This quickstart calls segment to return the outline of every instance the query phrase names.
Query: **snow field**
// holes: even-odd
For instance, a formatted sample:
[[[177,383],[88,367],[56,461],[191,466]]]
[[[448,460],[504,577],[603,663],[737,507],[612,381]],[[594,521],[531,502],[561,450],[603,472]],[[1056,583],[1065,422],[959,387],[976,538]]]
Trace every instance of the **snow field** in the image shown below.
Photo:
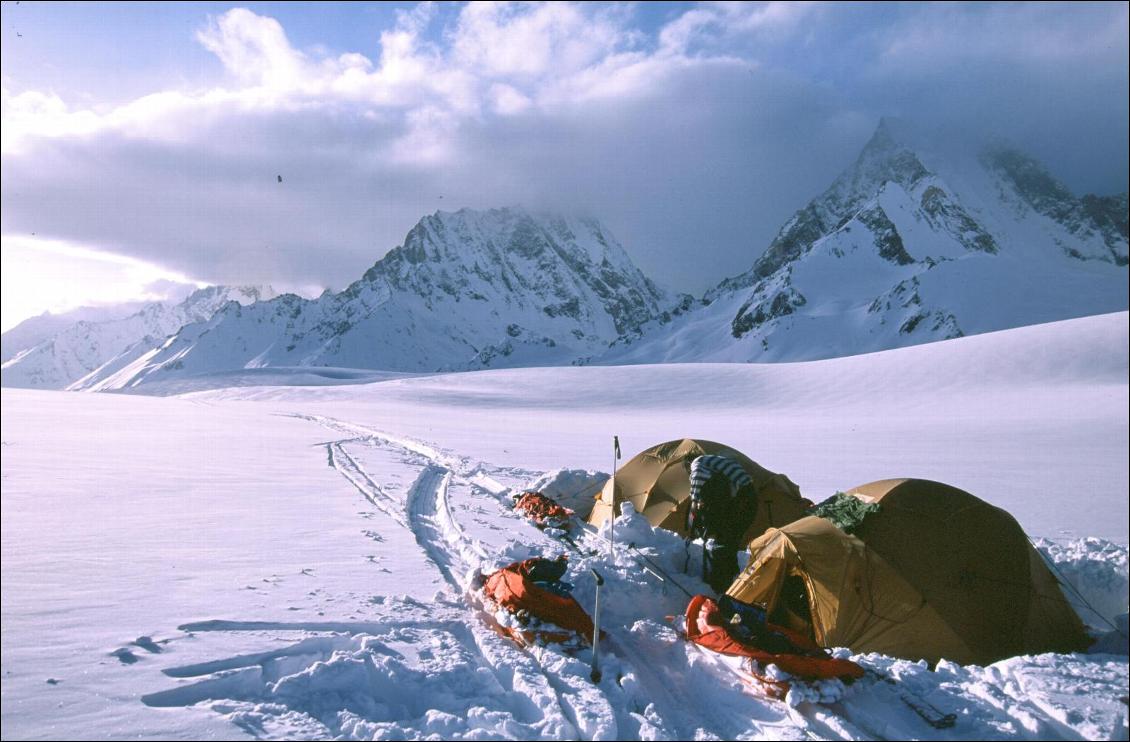
[[[676,622],[690,593],[703,591],[694,548],[686,576],[684,542],[627,513],[616,526],[616,560],[599,534],[580,533],[577,551],[532,527],[507,509],[510,492],[533,486],[570,494],[594,484],[611,468],[610,432],[619,432],[626,456],[659,440],[689,435],[727,441],[797,481],[810,498],[884,476],[915,475],[950,481],[1011,510],[1094,607],[1126,613],[1126,362],[1103,360],[1126,336],[1125,314],[1084,327],[1049,326],[1031,337],[1021,380],[1009,387],[1001,364],[1026,348],[1023,338],[986,336],[856,359],[774,368],[713,366],[526,370],[395,380],[353,387],[229,389],[166,399],[3,390],[3,736],[7,738],[216,737],[706,739],[782,738],[1063,739],[1126,738],[1126,656],[1054,655],[1013,658],[985,668],[941,663],[937,669],[877,655],[855,659],[900,681],[862,680],[829,705],[779,703],[757,697],[723,665],[680,639]],[[601,684],[589,682],[591,652],[564,653],[552,647],[521,649],[495,632],[488,617],[464,599],[466,575],[533,555],[569,554],[576,597],[590,612],[596,595],[590,567],[603,573]],[[953,730],[933,730],[899,699],[900,688],[958,716]],[[1071,481],[1086,507],[1068,507],[1052,482]],[[645,571],[629,542],[668,576]],[[1065,366],[1062,351],[1073,342],[1077,355]],[[1089,355],[1081,337],[1104,343]],[[999,392],[1008,403],[986,408]]]

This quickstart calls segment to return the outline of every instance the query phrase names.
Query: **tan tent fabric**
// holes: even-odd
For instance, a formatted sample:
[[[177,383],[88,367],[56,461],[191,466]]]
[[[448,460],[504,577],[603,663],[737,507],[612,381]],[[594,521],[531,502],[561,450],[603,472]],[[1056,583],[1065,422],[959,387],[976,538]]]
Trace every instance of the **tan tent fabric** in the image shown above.
[[[681,439],[660,444],[646,450],[634,457],[618,470],[615,477],[615,493],[611,479],[605,485],[588,519],[589,523],[598,526],[607,520],[613,509],[613,502],[618,515],[620,502],[626,499],[655,526],[659,526],[683,535],[687,534],[685,523],[690,493],[689,477],[683,462],[687,458],[707,454],[724,455],[738,461],[751,477],[760,497],[756,519],[743,538],[746,543],[772,526],[785,524],[802,517],[809,503],[801,497],[798,487],[785,476],[765,469],[737,450],[715,442],[691,439]]]
[[[727,592],[745,602],[762,602],[773,612],[784,580],[789,574],[801,575],[807,587],[814,635],[819,643],[936,662],[942,657],[964,663],[989,663],[1016,654],[1083,649],[1088,643],[1082,623],[1065,599],[1054,577],[1012,516],[959,489],[928,480],[900,479],[870,483],[847,492],[867,502],[878,502],[881,510],[868,516],[852,536],[820,517],[807,517],[766,533],[750,545],[751,562]]]

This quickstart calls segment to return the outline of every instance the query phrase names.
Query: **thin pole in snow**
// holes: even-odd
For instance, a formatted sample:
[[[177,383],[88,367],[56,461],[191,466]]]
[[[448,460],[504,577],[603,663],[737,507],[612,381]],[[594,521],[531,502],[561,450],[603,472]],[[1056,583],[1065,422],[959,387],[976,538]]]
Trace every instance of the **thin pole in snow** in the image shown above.
[[[592,639],[593,653],[590,677],[593,683],[599,684],[602,678],[602,674],[599,668],[599,648],[600,626],[600,590],[604,583],[603,577],[594,569],[589,568],[596,580],[596,586],[594,606],[594,626]]]
[[[614,436],[614,449],[613,470],[611,479],[612,483],[611,490],[612,494],[609,544],[610,548],[610,558],[614,562],[615,557],[614,540],[614,522],[616,515],[615,499],[616,495],[615,486],[615,480],[617,467],[617,463],[621,456],[620,447],[618,436]]]

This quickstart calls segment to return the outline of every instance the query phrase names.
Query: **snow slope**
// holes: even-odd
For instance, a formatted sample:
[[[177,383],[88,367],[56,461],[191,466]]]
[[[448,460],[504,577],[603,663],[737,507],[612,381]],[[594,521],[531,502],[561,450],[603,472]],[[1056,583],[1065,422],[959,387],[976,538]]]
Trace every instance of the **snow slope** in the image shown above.
[[[271,288],[210,286],[196,291],[177,304],[153,302],[128,315],[106,320],[80,320],[55,333],[37,344],[23,349],[4,362],[0,374],[3,386],[46,389],[87,388],[86,378],[121,356],[136,357],[156,348],[184,325],[207,319],[227,303],[247,304],[275,296]]]
[[[698,305],[622,339],[599,363],[795,361],[843,356],[1082,316],[1124,310],[1128,307],[1126,195],[1077,198],[1033,160],[998,144],[978,152],[936,136],[926,137],[902,123],[884,119],[855,162],[823,193],[785,223],[768,249],[745,274],[725,280]]]
[[[686,605],[679,586],[649,577],[625,551],[613,564],[598,540],[582,538],[599,556],[573,555],[569,578],[590,610],[595,592],[587,567],[602,569],[610,583],[601,600],[609,639],[601,685],[589,683],[586,652],[572,658],[550,649],[520,650],[488,629],[460,599],[462,577],[472,569],[565,549],[505,509],[506,488],[525,487],[555,468],[560,486],[586,480],[574,470],[610,470],[610,435],[619,433],[627,456],[659,440],[690,435],[726,441],[794,479],[813,500],[872,479],[910,475],[949,481],[1011,511],[1096,607],[1127,611],[1127,316],[1124,312],[850,358],[812,363],[502,370],[387,380],[347,386],[237,387],[165,397],[2,390],[3,737],[7,738],[236,737],[447,738],[820,738],[1063,739],[1126,738],[1126,656],[1097,655],[1020,657],[982,668],[941,664],[937,670],[878,656],[858,658],[958,716],[956,728],[941,733],[921,723],[886,683],[861,682],[831,706],[787,706],[748,694],[682,641],[664,618]],[[619,530],[671,573],[682,568],[682,542],[635,522],[621,522]],[[691,592],[705,589],[695,577],[674,577]]]

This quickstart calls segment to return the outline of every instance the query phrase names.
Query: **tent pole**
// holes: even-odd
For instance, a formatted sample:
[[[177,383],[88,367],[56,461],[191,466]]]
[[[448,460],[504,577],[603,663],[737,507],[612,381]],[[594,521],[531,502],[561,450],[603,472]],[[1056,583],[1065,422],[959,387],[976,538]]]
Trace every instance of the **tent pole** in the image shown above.
[[[615,481],[617,466],[617,462],[620,457],[620,446],[618,436],[614,435],[614,441],[612,483],[611,512],[609,542],[610,551],[609,555],[614,564],[615,555],[614,544],[614,523],[616,515],[615,498]]]

